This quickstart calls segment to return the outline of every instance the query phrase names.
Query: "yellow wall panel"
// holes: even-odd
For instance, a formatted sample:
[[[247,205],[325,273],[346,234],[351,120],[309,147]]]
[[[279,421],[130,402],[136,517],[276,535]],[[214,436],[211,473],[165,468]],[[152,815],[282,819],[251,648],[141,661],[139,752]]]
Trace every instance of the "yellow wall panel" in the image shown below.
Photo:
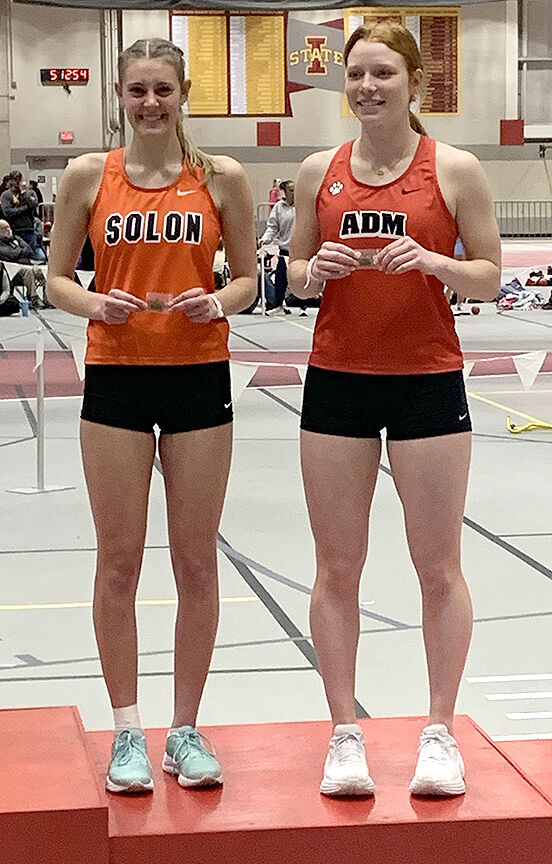
[[[282,16],[253,15],[246,17],[246,67],[247,113],[261,115],[276,115],[285,113],[285,84],[284,51],[285,44],[284,29],[284,20]]]
[[[188,15],[188,62],[189,74],[192,84],[189,100],[190,115],[226,115],[228,111],[228,72],[226,15]]]

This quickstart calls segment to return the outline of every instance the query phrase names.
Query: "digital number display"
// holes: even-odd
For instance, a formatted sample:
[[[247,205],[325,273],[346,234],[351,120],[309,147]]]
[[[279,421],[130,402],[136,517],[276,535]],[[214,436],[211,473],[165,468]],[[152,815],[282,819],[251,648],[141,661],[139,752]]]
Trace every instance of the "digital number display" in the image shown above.
[[[54,68],[40,69],[41,84],[46,85],[65,85],[69,84],[76,85],[84,85],[88,83],[89,79],[89,68],[83,68],[65,67],[63,68]]]

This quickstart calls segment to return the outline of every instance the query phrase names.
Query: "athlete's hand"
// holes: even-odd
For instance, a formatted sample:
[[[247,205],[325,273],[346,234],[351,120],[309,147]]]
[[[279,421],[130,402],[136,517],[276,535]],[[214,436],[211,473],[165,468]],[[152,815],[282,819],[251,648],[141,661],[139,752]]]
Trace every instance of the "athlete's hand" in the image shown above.
[[[218,317],[218,309],[213,300],[213,296],[205,292],[203,288],[199,287],[194,287],[183,292],[173,299],[169,304],[169,312],[182,311],[192,321],[198,323],[206,323]]]
[[[373,258],[374,265],[385,273],[397,275],[416,270],[428,275],[434,274],[435,265],[435,253],[431,252],[420,245],[410,237],[406,236],[393,241],[378,252]]]
[[[341,279],[351,274],[357,267],[357,263],[361,253],[343,244],[328,241],[324,241],[315,257],[311,272],[314,279],[321,282],[331,279]]]
[[[145,310],[148,307],[145,301],[119,289],[111,289],[107,295],[97,295],[101,303],[98,318],[107,324],[122,324],[126,322],[130,314],[134,312]]]

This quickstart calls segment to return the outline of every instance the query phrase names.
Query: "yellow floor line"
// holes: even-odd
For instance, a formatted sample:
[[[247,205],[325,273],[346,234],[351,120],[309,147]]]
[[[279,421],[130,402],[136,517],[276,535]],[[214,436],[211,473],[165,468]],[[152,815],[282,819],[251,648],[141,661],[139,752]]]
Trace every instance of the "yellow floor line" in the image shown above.
[[[524,418],[532,422],[540,424],[548,422],[519,411],[487,398],[473,392],[468,392],[469,396],[505,411],[508,414]]]
[[[290,315],[285,318],[281,319],[280,320],[284,323],[295,326],[306,331],[311,335],[313,334],[313,329],[293,320],[289,320]]]
[[[92,601],[75,602],[32,604],[6,604],[0,605],[0,611],[23,611],[30,610],[63,609],[88,608],[92,608]],[[138,599],[135,605],[142,606],[151,606],[176,605],[176,599]],[[221,603],[254,602],[258,601],[258,596],[247,596],[223,597],[219,598]]]
[[[486,395],[529,395],[548,394],[552,393],[552,390],[544,389],[534,389],[530,390],[525,390],[487,391],[481,391],[477,394],[473,393],[474,396],[485,394]]]

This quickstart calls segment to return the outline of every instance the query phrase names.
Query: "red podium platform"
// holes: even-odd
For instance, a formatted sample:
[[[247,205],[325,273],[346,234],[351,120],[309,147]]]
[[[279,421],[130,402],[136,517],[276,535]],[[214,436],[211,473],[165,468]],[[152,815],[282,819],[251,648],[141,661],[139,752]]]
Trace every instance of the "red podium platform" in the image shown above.
[[[552,805],[552,739],[538,740],[502,741],[496,746],[510,758],[518,769],[531,778],[532,782]]]
[[[105,794],[109,808],[109,864],[134,864],[138,861],[173,864],[320,864],[326,860],[356,864],[541,864],[549,859],[552,846],[552,805],[535,785],[468,717],[458,716],[455,729],[467,766],[467,795],[452,799],[414,799],[407,793],[423,718],[373,719],[362,721],[371,771],[377,787],[375,799],[329,799],[319,794],[318,787],[330,730],[329,722],[215,727],[202,729],[215,744],[224,769],[225,786],[218,789],[183,790],[172,776],[164,774],[160,768],[165,730],[148,731],[149,752],[154,766],[155,794],[131,798]],[[103,781],[111,744],[111,733],[89,733],[87,737]]]
[[[97,772],[90,755],[80,717],[76,708],[68,707],[34,709],[0,710],[0,862],[8,864],[108,864],[108,810],[97,780]]]

